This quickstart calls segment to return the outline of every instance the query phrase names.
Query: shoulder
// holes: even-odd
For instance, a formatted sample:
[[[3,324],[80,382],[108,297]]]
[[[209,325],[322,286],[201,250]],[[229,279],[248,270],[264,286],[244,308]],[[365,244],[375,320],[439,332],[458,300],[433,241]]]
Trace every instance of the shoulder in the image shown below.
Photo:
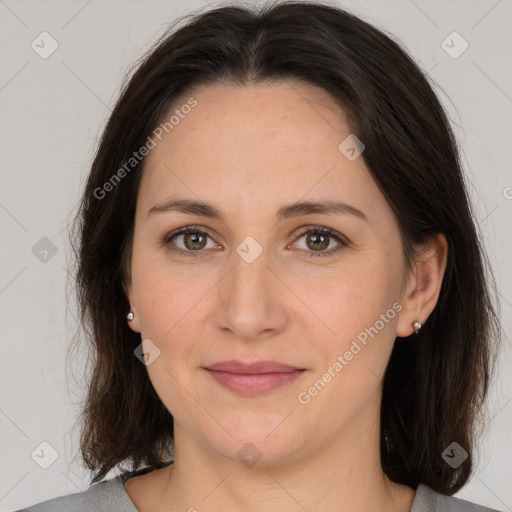
[[[112,512],[116,511],[123,512],[138,512],[125,490],[124,483],[130,477],[141,473],[141,471],[136,472],[127,472],[117,476],[109,480],[102,481],[93,485],[86,490],[82,492],[56,498],[16,511],[17,512],[97,512],[101,510]]]
[[[443,495],[424,485],[420,484],[417,489],[413,504],[410,512],[501,512],[496,510],[479,505],[457,498]]]

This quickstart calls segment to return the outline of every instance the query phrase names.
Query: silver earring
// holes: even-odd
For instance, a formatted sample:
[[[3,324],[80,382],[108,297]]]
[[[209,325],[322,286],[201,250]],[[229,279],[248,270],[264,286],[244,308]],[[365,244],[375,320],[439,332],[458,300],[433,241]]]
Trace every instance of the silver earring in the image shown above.
[[[422,328],[422,324],[418,321],[414,321],[413,325],[415,334],[418,334],[419,330]]]
[[[133,320],[134,318],[134,313],[130,311],[127,316],[127,321],[129,322]]]

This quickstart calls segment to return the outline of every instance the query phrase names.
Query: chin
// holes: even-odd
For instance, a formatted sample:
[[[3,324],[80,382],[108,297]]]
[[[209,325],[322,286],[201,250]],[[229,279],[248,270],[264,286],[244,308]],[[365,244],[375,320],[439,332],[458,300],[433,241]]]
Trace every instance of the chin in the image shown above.
[[[240,416],[237,421],[222,423],[224,427],[233,437],[224,431],[221,438],[211,438],[212,429],[204,433],[203,442],[209,445],[217,452],[224,457],[239,462],[247,467],[253,467],[256,463],[258,467],[267,466],[272,466],[296,460],[307,445],[307,436],[304,436],[303,431],[290,423],[285,427],[283,420],[285,416],[280,415],[278,419],[273,415],[269,415],[266,419],[260,415],[257,421],[251,421]]]

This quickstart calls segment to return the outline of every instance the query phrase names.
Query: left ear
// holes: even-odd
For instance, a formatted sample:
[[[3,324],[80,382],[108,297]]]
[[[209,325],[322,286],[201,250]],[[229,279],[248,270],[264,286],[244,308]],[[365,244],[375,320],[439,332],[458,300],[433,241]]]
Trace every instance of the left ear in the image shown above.
[[[435,233],[417,250],[416,262],[407,282],[406,288],[402,297],[402,308],[400,312],[396,330],[396,336],[403,337],[410,336],[414,331],[413,323],[417,321],[424,324],[434,308],[438,300],[447,262],[448,245],[445,235],[441,233]]]

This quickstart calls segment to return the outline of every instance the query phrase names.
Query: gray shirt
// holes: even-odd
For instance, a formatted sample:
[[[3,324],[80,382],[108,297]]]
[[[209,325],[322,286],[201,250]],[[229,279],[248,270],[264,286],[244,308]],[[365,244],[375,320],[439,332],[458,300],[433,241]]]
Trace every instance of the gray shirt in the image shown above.
[[[124,473],[114,478],[94,484],[85,491],[49,500],[15,512],[138,512],[125,490],[124,483],[131,477],[147,472],[147,467],[137,471]],[[421,483],[417,489],[410,512],[499,512],[499,511],[471,503],[467,501],[442,495]]]

